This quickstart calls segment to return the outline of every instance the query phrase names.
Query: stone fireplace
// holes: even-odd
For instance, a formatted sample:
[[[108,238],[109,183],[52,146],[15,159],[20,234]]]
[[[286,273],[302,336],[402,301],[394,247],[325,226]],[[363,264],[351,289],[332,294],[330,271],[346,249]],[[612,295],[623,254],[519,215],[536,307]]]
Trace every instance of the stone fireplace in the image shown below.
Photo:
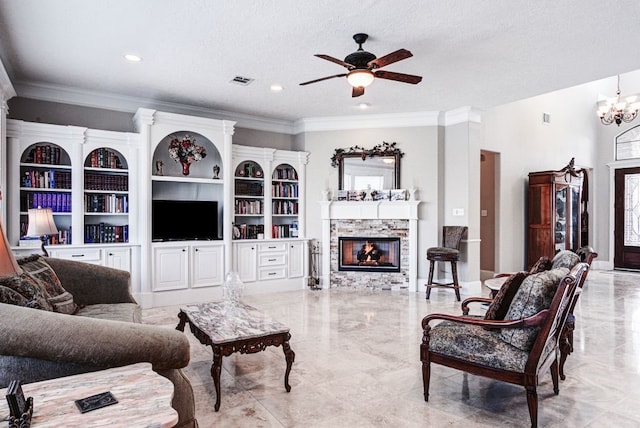
[[[405,289],[416,291],[417,273],[417,219],[419,201],[326,201],[322,203],[323,236],[322,241],[322,288],[341,287],[369,288],[394,290]],[[360,261],[358,255],[367,245],[368,240],[378,248],[378,255],[364,257],[362,252]]]

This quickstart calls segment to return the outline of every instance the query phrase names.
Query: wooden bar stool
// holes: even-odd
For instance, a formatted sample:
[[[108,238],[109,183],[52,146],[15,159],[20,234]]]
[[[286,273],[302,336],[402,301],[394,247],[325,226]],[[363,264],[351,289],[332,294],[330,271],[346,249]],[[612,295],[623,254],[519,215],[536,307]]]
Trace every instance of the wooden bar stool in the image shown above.
[[[460,257],[460,248],[461,240],[467,232],[468,226],[443,226],[442,247],[432,247],[427,249],[427,258],[430,262],[429,274],[426,292],[426,299],[429,299],[432,288],[453,288],[456,294],[457,300],[461,301],[457,272],[457,262]],[[452,270],[452,282],[444,283],[433,282],[433,278],[435,262],[450,262]]]

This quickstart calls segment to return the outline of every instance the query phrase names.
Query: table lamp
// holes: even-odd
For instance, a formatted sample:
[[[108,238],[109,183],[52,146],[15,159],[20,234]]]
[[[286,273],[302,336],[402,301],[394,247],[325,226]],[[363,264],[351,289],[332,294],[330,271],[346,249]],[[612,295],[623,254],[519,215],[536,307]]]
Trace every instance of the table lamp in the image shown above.
[[[50,235],[59,234],[53,219],[53,214],[51,208],[39,208],[28,209],[28,227],[26,235],[28,237],[40,237],[42,244],[42,251],[47,258],[49,255],[45,247],[47,236]]]

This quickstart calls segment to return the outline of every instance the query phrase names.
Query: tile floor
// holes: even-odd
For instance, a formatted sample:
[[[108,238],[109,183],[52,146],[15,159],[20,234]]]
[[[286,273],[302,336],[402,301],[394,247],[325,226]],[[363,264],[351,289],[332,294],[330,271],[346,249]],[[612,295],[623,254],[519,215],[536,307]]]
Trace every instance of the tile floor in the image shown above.
[[[286,394],[283,384],[285,362],[282,348],[269,347],[265,352],[249,355],[234,354],[223,359],[221,409],[214,413],[215,394],[210,371],[212,350],[200,344],[189,332],[192,359],[185,371],[191,380],[196,396],[196,412],[201,428],[218,427],[525,427],[530,425],[525,393],[522,387],[489,380],[433,364],[429,403],[423,400],[419,347],[422,333],[420,322],[424,314],[436,312],[459,314],[459,306],[451,290],[433,289],[430,301],[426,301],[423,292],[356,290],[352,289],[308,290],[244,296],[243,300],[290,326],[292,337],[290,344],[296,355],[290,378],[291,392]],[[591,271],[576,311],[575,351],[568,359],[565,368],[567,379],[560,382],[560,395],[553,394],[550,374],[539,386],[539,427],[640,427],[640,311],[640,274]],[[144,309],[143,322],[175,328],[179,306]],[[472,294],[463,289],[463,298]]]

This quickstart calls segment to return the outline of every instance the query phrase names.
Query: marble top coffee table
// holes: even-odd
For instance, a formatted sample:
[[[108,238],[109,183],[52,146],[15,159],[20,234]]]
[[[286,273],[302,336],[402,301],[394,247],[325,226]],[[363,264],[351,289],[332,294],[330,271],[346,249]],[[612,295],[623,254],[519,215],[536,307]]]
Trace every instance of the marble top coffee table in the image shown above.
[[[267,315],[255,308],[240,302],[234,305],[223,302],[213,302],[182,307],[178,315],[179,321],[176,329],[184,331],[185,323],[189,323],[191,332],[202,344],[211,346],[213,353],[213,362],[211,370],[216,392],[215,412],[219,410],[221,401],[220,380],[222,361],[222,356],[228,356],[235,352],[243,354],[251,354],[265,350],[267,346],[282,346],[285,355],[286,365],[284,384],[286,391],[290,392],[289,376],[295,356],[289,345],[290,334],[288,327],[281,323],[272,319]]]

